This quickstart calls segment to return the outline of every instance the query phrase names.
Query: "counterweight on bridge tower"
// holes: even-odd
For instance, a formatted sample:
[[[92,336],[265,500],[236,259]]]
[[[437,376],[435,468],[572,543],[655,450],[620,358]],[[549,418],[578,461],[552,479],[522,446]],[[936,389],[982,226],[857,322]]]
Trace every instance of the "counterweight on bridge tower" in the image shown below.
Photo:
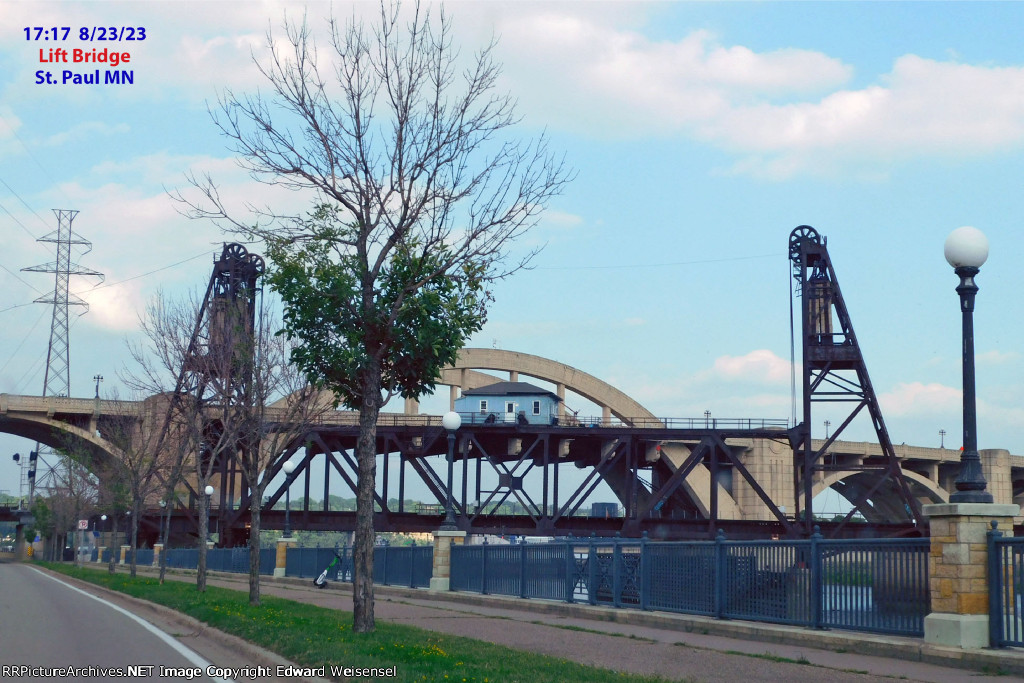
[[[75,210],[55,210],[59,228],[36,241],[56,244],[56,261],[21,269],[25,272],[53,273],[55,277],[54,291],[39,298],[34,302],[49,304],[53,307],[52,318],[42,396],[70,396],[70,359],[69,308],[74,305],[84,308],[83,315],[88,309],[88,303],[69,291],[70,275],[96,276],[102,283],[104,277],[101,273],[80,266],[72,261],[71,250],[74,245],[83,255],[91,251],[92,244],[72,231],[72,222],[79,212]],[[30,500],[34,482],[29,474]],[[36,443],[36,451],[40,451],[40,444]]]

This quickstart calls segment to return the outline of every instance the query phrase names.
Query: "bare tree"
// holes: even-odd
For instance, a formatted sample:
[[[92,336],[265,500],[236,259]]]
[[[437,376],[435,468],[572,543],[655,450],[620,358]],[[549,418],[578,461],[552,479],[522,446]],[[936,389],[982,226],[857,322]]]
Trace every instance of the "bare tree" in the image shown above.
[[[321,61],[308,25],[285,22],[286,44],[267,34],[270,57],[257,65],[272,94],[245,96],[226,91],[212,116],[244,167],[263,182],[312,191],[314,208],[307,217],[286,216],[269,209],[257,211],[254,222],[230,216],[211,177],[189,177],[202,199],[193,202],[178,194],[190,217],[214,219],[226,228],[266,242],[274,269],[269,280],[285,301],[285,330],[298,344],[291,357],[316,386],[330,390],[349,407],[360,411],[354,581],[354,630],[365,632],[374,630],[372,570],[376,424],[381,407],[395,394],[414,399],[432,388],[440,370],[486,319],[490,283],[527,265],[535,250],[512,256],[510,245],[535,225],[547,203],[564,188],[572,173],[548,151],[544,138],[523,142],[502,137],[517,121],[513,98],[495,92],[500,66],[493,60],[494,41],[475,54],[463,69],[452,39],[452,24],[442,10],[437,20],[416,5],[408,22],[401,21],[399,8],[382,5],[379,24],[330,20],[331,62]]]
[[[52,527],[49,539],[50,548],[49,557],[58,561],[62,560],[61,550],[65,547],[69,532],[74,538],[77,521],[88,515],[96,507],[98,486],[97,478],[81,460],[73,447],[67,446],[58,449],[59,460],[51,470],[42,488],[46,498]],[[75,548],[75,562],[78,563],[78,543],[76,538],[73,544]]]
[[[135,578],[137,571],[137,552],[139,545],[139,527],[144,511],[152,501],[160,495],[181,453],[179,445],[166,438],[164,429],[167,401],[163,396],[157,395],[140,400],[141,414],[124,411],[105,415],[103,436],[115,449],[114,462],[107,468],[108,473],[122,490],[127,500],[129,516],[130,575]],[[114,405],[116,410],[127,405],[115,399],[106,405]]]
[[[210,499],[204,492],[224,459],[235,459],[247,486],[239,502],[250,512],[250,603],[260,603],[259,559],[262,498],[268,482],[279,472],[282,451],[287,455],[303,445],[301,438],[321,413],[334,406],[324,402],[289,360],[289,343],[285,337],[272,334],[277,325],[264,307],[257,306],[251,318],[249,301],[208,300],[205,312],[200,302],[174,303],[161,296],[149,305],[142,326],[149,344],[148,350],[137,347],[131,351],[141,370],[132,377],[134,385],[155,387],[176,375],[175,390],[163,396],[162,441],[152,440],[151,452],[170,450],[164,480],[172,487],[165,492],[165,499],[175,500],[173,485],[187,468],[193,470],[196,485],[192,492],[198,505],[199,549],[198,590],[206,590],[206,544]]]
[[[164,469],[158,474],[160,499],[164,504],[163,529],[169,528],[169,521],[175,506],[192,513],[192,501],[196,504],[195,518],[198,528],[197,540],[202,570],[197,578],[197,588],[205,590],[206,541],[208,534],[208,498],[202,493],[212,475],[213,464],[206,442],[206,422],[201,401],[191,393],[183,381],[198,323],[202,318],[202,306],[195,296],[182,300],[172,300],[161,291],[148,304],[139,321],[144,343],[129,344],[129,353],[135,365],[122,371],[121,380],[140,395],[149,396],[147,415],[152,431],[151,447],[163,453]],[[161,558],[161,581],[166,568],[166,549]],[[196,478],[190,481],[184,474],[188,470],[195,470]]]

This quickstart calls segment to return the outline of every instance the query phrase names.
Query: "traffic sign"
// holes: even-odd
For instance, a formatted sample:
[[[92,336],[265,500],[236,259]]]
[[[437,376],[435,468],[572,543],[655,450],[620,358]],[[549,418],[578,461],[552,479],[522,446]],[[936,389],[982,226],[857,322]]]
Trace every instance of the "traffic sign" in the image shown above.
[[[79,520],[78,521],[78,530],[86,530],[88,529],[89,523],[87,519],[81,519]]]

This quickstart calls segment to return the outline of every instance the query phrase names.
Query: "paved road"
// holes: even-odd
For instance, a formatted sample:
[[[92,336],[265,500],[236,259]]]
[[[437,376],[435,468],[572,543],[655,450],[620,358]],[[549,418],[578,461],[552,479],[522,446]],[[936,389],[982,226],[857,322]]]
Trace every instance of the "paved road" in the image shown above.
[[[0,562],[0,679],[5,680],[105,680],[126,675],[167,682],[192,680],[225,681],[230,676],[205,676],[207,666],[226,667],[250,666],[252,662],[201,637],[193,637],[170,619],[148,614],[146,621],[104,598],[98,598],[28,565]],[[49,669],[74,667],[78,670],[71,676]],[[44,667],[40,670],[5,669],[9,667]],[[177,636],[172,636],[153,625],[153,620]],[[191,640],[203,653],[184,643]],[[124,671],[103,675],[111,669]],[[180,670],[179,675],[166,669]]]

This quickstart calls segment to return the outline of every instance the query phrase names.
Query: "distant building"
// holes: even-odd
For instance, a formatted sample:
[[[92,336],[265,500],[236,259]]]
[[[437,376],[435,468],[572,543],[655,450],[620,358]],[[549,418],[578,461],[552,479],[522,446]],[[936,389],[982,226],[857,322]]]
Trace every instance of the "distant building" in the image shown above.
[[[525,382],[499,382],[491,385],[463,391],[462,396],[455,401],[455,410],[463,416],[464,422],[475,423],[503,423],[544,424],[548,425],[557,423],[560,398],[554,393]]]

